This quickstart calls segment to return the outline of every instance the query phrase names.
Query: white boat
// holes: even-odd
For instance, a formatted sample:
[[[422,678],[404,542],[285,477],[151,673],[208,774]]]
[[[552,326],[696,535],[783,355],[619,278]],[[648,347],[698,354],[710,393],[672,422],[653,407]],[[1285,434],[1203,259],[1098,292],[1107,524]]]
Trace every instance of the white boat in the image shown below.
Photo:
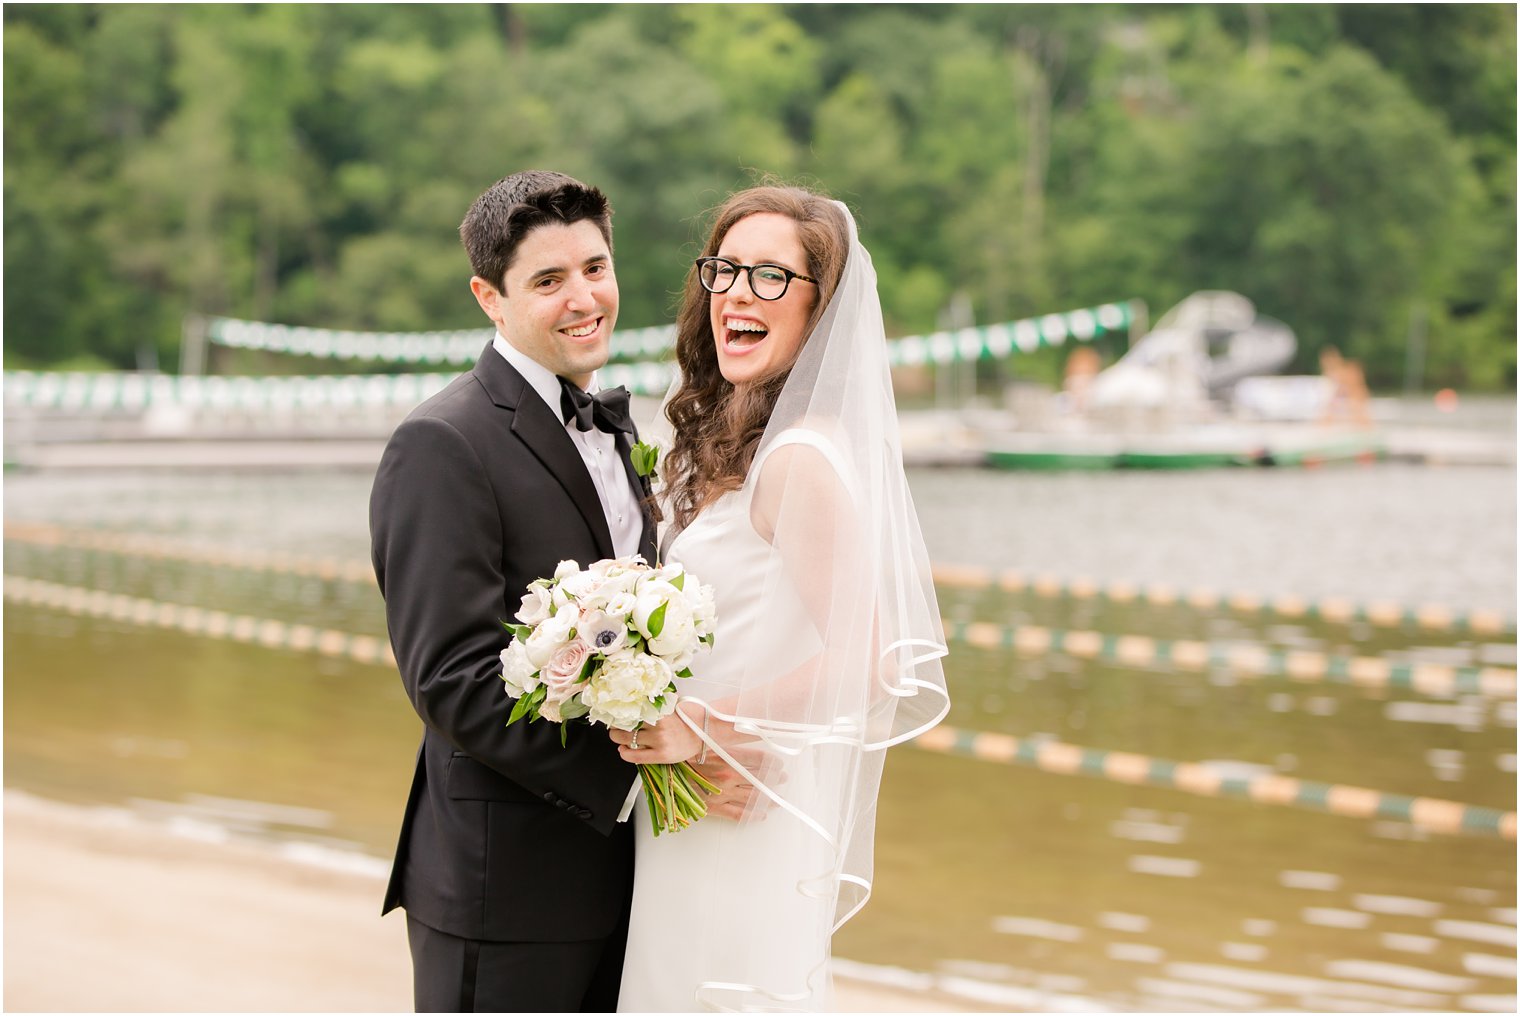
[[[1206,291],[1193,294],[1164,315],[1154,328],[1113,365],[1096,375],[1089,398],[1093,410],[1168,410],[1182,418],[1202,413],[1212,402],[1227,400],[1237,385],[1247,378],[1277,373],[1290,362],[1296,350],[1296,339],[1290,327],[1275,319],[1258,314],[1252,302],[1240,294],[1222,291]]]

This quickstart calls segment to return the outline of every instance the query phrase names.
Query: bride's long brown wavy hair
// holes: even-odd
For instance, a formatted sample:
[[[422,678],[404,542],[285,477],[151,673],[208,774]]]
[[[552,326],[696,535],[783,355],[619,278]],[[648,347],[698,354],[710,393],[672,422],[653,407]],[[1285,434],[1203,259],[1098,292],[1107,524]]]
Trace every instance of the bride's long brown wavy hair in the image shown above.
[[[771,413],[795,361],[795,356],[781,370],[753,382],[735,386],[721,375],[709,312],[711,295],[701,286],[694,264],[687,276],[677,322],[676,354],[682,375],[681,385],[666,406],[665,415],[674,427],[674,442],[666,460],[665,479],[677,527],[683,528],[719,495],[741,487]],[[829,198],[802,188],[786,186],[761,186],[735,193],[720,207],[700,257],[715,256],[728,231],[741,220],[756,213],[778,213],[794,220],[807,261],[806,274],[818,280],[816,300],[806,325],[805,342],[825,310],[841,278],[848,250],[848,223],[838,208]]]

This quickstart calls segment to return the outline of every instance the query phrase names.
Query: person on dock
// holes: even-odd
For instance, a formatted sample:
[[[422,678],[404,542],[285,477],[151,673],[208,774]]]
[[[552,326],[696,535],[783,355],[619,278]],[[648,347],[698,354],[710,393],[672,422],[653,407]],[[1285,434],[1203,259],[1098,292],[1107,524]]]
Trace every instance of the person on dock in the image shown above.
[[[1331,395],[1321,418],[1321,423],[1349,423],[1359,427],[1370,427],[1369,394],[1362,366],[1359,361],[1344,358],[1335,346],[1325,346],[1319,356],[1322,375],[1332,383]]]

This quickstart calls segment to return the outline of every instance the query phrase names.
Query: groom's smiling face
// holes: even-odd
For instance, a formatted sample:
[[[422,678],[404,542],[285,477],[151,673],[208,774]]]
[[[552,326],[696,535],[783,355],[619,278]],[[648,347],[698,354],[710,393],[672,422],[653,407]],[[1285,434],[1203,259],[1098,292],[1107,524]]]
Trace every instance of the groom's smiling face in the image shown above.
[[[619,297],[610,250],[597,225],[588,219],[568,224],[557,223],[538,227],[520,243],[499,291],[476,276],[471,285],[481,306],[510,344],[549,370],[586,388],[593,372],[605,364],[609,353],[609,341],[616,319]]]

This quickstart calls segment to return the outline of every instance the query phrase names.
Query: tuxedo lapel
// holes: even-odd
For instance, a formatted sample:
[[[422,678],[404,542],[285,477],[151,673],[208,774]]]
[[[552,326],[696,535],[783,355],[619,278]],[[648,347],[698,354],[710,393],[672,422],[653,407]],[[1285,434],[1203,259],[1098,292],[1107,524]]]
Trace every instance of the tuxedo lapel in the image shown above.
[[[638,551],[651,566],[657,563],[656,526],[649,507],[649,499],[652,495],[652,486],[649,477],[641,477],[634,468],[631,459],[631,447],[629,435],[619,431],[616,435],[616,448],[630,483],[638,498],[642,521],[642,530]]]
[[[593,535],[601,558],[614,557],[611,534],[594,484],[562,421],[524,379],[492,346],[487,345],[473,372],[497,406],[512,411],[512,430],[564,488]]]

